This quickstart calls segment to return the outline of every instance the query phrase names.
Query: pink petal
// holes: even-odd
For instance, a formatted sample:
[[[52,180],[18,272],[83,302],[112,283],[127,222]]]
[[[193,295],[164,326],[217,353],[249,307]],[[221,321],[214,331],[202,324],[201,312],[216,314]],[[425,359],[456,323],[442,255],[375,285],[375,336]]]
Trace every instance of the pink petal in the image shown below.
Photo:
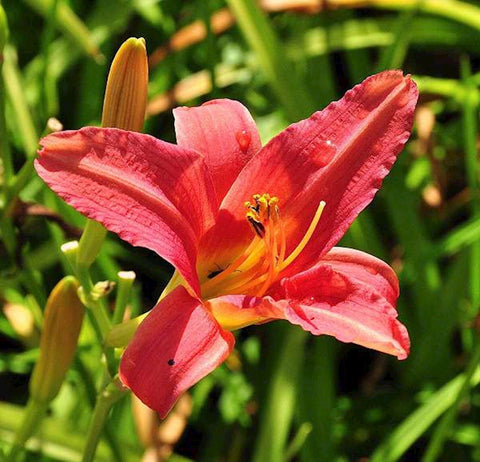
[[[179,270],[195,291],[199,289],[195,267],[199,236],[213,223],[216,200],[212,184],[202,158],[196,153],[156,139],[147,135],[115,129],[103,129],[88,127],[77,131],[68,131],[50,135],[40,140],[43,147],[35,164],[38,173],[50,187],[68,203],[90,218],[95,219],[133,245],[145,247],[153,250],[170,262]]]
[[[206,163],[211,173],[220,202],[244,166],[261,148],[261,143],[256,125],[247,109],[239,102],[227,99],[211,100],[199,107],[181,107],[174,110],[176,135],[178,144],[183,147],[196,150],[204,155]]]
[[[219,252],[234,254],[238,247],[245,246],[252,237],[245,219],[244,202],[256,193],[268,193],[279,198],[280,213],[286,223],[287,233],[287,254],[296,246],[306,231],[320,202],[325,201],[326,205],[318,227],[307,248],[289,269],[292,273],[311,264],[330,249],[342,236],[355,217],[373,198],[409,136],[418,92],[415,83],[399,71],[387,71],[368,78],[348,92],[343,98],[305,120],[292,125],[269,142],[245,167],[233,185],[222,203],[216,228],[210,231],[202,246],[202,259],[221,262],[222,258]]]
[[[388,300],[394,306],[399,295],[399,284],[397,275],[391,267],[383,261],[367,253],[349,248],[337,247],[333,247],[327,254],[323,256],[321,261],[327,263],[337,270],[349,275],[349,277],[372,288]]]
[[[122,381],[138,398],[165,418],[181,394],[219,366],[227,357],[234,345],[234,338],[231,333],[223,330],[199,300],[190,296],[181,285],[156,305],[146,319],[142,322],[122,358],[119,374]]]
[[[285,313],[285,318],[315,335],[331,335],[344,342],[351,342],[397,356],[399,360],[408,357],[410,342],[406,328],[397,319],[397,313],[394,306],[398,293],[398,284],[392,270],[384,263],[375,258],[358,251],[337,248],[328,253],[326,258],[308,270],[283,280],[274,297],[290,300],[289,306]]]

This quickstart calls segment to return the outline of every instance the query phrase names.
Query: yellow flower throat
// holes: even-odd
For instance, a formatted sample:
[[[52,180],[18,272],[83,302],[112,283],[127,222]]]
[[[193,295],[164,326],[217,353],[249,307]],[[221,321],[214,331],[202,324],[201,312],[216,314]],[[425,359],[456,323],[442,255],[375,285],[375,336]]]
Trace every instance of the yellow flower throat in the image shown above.
[[[252,202],[245,202],[246,218],[253,230],[254,236],[247,248],[224,269],[210,273],[207,280],[201,284],[202,298],[206,299],[225,294],[248,294],[261,297],[277,279],[280,273],[294,261],[306,246],[317,226],[326,203],[321,201],[305,234],[293,251],[286,258],[286,232],[285,225],[280,216],[277,197],[266,194],[255,194]]]

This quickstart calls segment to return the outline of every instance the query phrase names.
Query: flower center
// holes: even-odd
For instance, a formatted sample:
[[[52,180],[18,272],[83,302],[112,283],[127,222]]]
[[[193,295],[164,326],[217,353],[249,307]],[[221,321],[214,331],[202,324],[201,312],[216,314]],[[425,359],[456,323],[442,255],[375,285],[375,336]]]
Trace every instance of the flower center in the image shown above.
[[[321,201],[305,234],[293,251],[286,258],[286,232],[284,223],[280,215],[278,198],[265,193],[261,195],[256,193],[253,197],[253,202],[245,202],[246,218],[252,228],[254,236],[247,248],[224,269],[219,268],[208,275],[208,279],[201,284],[202,297],[206,299],[225,294],[248,294],[261,297],[277,279],[280,273],[294,261],[306,246],[317,226],[326,203]]]

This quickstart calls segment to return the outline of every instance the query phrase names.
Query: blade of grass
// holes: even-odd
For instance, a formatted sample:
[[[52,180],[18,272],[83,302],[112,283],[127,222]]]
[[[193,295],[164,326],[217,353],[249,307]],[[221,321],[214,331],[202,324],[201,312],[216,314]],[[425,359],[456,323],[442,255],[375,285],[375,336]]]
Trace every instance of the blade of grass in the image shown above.
[[[254,50],[257,56],[258,64],[262,69],[270,85],[283,106],[288,117],[291,121],[295,121],[311,114],[315,109],[310,98],[303,85],[299,81],[285,57],[275,32],[264,14],[253,0],[226,0],[235,15],[238,25],[250,47]]]
[[[308,351],[301,379],[300,399],[297,406],[298,420],[302,422],[308,422],[312,428],[312,434],[305,441],[300,451],[300,461],[305,462],[313,461],[318,462],[330,462],[337,459],[336,449],[333,442],[334,410],[336,399],[335,371],[337,346],[334,339],[326,337],[312,338],[312,348]]]
[[[46,19],[46,25],[41,38],[41,52],[43,59],[43,66],[40,83],[41,87],[40,109],[42,112],[44,120],[46,120],[57,113],[58,109],[58,104],[57,99],[55,96],[55,82],[51,75],[49,66],[50,60],[49,46],[54,37],[55,27],[59,0],[52,0]]]
[[[467,90],[467,93],[463,107],[463,125],[465,149],[465,159],[468,184],[471,192],[471,203],[472,215],[477,219],[480,215],[480,198],[478,197],[479,185],[477,150],[478,126],[477,120],[479,99],[477,90],[472,84],[470,63],[465,56],[461,63],[462,80]],[[445,441],[452,427],[461,404],[469,392],[471,379],[480,361],[480,343],[477,343],[471,353],[471,357],[465,373],[465,378],[452,406],[448,410],[435,430],[421,462],[434,462],[439,458]],[[472,243],[470,250],[469,275],[470,302],[472,306],[476,308],[480,302],[480,241],[478,240]]]
[[[205,44],[207,60],[207,68],[210,75],[211,91],[212,98],[218,97],[218,90],[216,80],[215,65],[218,61],[218,53],[215,36],[213,35],[211,21],[211,16],[213,12],[211,8],[211,2],[201,2],[201,14],[206,30],[206,37]]]
[[[453,395],[453,401],[435,430],[422,460],[422,462],[433,462],[441,456],[443,445],[451,430],[455,419],[458,413],[460,406],[470,391],[473,385],[474,376],[478,370],[478,365],[480,361],[480,343],[477,343],[472,352],[468,365],[464,374],[459,382],[459,387]]]
[[[420,0],[415,7],[405,11],[400,14],[395,24],[392,44],[384,49],[381,54],[377,70],[380,71],[388,69],[401,68],[406,57],[411,39],[413,21],[419,10],[422,0]]]
[[[392,224],[392,229],[395,233],[404,253],[403,258],[404,262],[409,265],[415,283],[411,284],[412,298],[414,302],[414,314],[415,324],[410,324],[409,329],[415,348],[412,352],[408,362],[403,369],[405,380],[412,385],[420,380],[439,378],[444,376],[444,369],[443,358],[437,357],[436,331],[445,327],[439,323],[436,311],[431,308],[437,305],[438,292],[441,287],[441,277],[437,262],[433,259],[427,259],[423,252],[428,250],[431,245],[425,223],[418,217],[418,196],[405,188],[405,161],[402,157],[385,181],[380,196],[385,198],[387,206],[386,210]]]
[[[464,85],[466,89],[466,95],[463,106],[463,134],[465,154],[465,162],[468,186],[471,193],[471,212],[473,219],[480,219],[479,174],[477,142],[478,136],[478,117],[479,95],[478,91],[471,81],[471,74],[470,63],[467,57],[463,57],[461,64],[461,72]],[[472,306],[476,307],[480,302],[480,240],[478,240],[471,245],[470,278],[471,300]]]
[[[467,378],[467,373],[459,375],[438,390],[426,400],[426,402],[420,406],[403,421],[373,453],[370,458],[370,462],[394,462],[400,459],[405,452],[419,439],[432,424],[437,419],[453,404]],[[468,382],[472,387],[480,384],[480,368],[477,367],[474,371]]]
[[[262,404],[258,434],[252,457],[252,462],[283,462],[283,458],[294,411],[297,390],[296,390],[303,361],[304,351],[307,334],[296,326],[284,325],[276,325],[269,328],[269,334],[275,333],[277,338],[281,338],[280,346],[280,350],[270,351],[270,356],[276,356],[276,362],[267,392],[264,395],[266,400]]]
[[[91,33],[85,24],[65,2],[60,0],[56,9],[56,17],[55,19],[56,27],[85,53],[91,56],[100,63],[103,62],[104,58],[99,49],[97,44],[93,38]],[[43,17],[48,21],[52,10],[52,5],[56,0],[23,0],[27,5]]]
[[[419,0],[332,0],[332,4],[336,6],[349,7],[371,7],[383,9],[405,10],[418,7],[421,12],[440,16],[469,25],[469,26],[480,30],[480,9],[473,4],[457,0],[422,0],[420,3]]]
[[[0,157],[2,161],[3,173],[3,187],[5,189],[13,174],[13,165],[10,148],[8,141],[8,137],[6,125],[5,110],[5,95],[4,80],[2,76],[3,62],[4,61],[3,54],[4,47],[8,39],[9,33],[7,19],[3,7],[0,2]]]
[[[477,217],[457,226],[450,232],[448,234],[433,245],[432,250],[433,255],[440,257],[453,255],[463,248],[469,246],[475,242],[480,238],[480,217]]]
[[[12,45],[7,45],[4,50],[4,56],[3,75],[9,103],[11,104],[15,118],[15,130],[20,136],[25,152],[27,158],[34,156],[36,150],[38,138],[38,133],[25,97],[24,89],[24,85],[22,81],[22,77],[17,65],[16,52]]]

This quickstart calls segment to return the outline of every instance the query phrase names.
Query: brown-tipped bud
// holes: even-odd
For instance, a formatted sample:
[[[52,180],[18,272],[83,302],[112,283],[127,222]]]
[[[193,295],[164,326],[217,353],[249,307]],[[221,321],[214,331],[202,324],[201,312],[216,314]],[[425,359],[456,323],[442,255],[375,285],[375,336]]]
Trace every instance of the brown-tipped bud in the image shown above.
[[[48,298],[44,316],[44,320],[40,343],[40,356],[34,368],[30,384],[30,397],[39,402],[49,402],[56,396],[63,382],[66,373],[73,359],[77,345],[84,314],[84,308],[77,295],[79,284],[73,276],[65,276],[55,287]]]
[[[145,42],[143,38],[130,38],[122,44],[112,63],[107,81],[102,118],[102,126],[119,128],[132,131],[141,131],[144,122],[147,99],[148,75],[148,65]]]

